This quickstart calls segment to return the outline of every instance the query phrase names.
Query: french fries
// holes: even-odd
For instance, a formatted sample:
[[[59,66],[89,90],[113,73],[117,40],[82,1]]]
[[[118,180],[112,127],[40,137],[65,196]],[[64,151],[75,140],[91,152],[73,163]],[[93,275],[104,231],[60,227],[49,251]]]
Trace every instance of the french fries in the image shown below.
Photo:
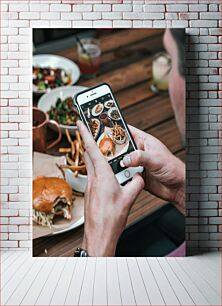
[[[61,153],[65,153],[66,158],[67,162],[67,165],[57,165],[60,170],[64,173],[64,169],[69,169],[73,171],[75,176],[78,176],[79,173],[84,174],[86,174],[86,168],[83,157],[84,151],[84,146],[83,141],[82,141],[78,130],[75,133],[75,140],[72,140],[71,136],[68,129],[66,129],[66,136],[68,141],[70,145],[70,148],[59,148],[59,152]]]

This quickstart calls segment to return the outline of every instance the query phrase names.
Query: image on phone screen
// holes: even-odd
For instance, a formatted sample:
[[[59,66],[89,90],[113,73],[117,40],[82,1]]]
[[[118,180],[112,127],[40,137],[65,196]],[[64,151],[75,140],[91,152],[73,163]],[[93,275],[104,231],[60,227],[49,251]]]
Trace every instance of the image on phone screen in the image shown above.
[[[135,150],[135,147],[126,127],[125,123],[115,101],[110,93],[109,93],[102,96],[80,105],[80,108],[83,114],[87,124],[99,148],[102,153],[106,158],[115,173],[121,172],[124,168],[122,165],[121,161],[125,155]]]

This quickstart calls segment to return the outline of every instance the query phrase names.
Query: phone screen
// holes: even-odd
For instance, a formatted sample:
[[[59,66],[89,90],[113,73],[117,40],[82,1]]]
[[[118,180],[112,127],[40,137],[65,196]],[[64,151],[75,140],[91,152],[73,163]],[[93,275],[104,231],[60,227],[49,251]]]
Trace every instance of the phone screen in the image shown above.
[[[128,129],[125,123],[117,105],[114,99],[110,93],[109,93],[89,101],[83,104],[79,105],[81,111],[84,115],[87,124],[100,150],[107,160],[111,166],[115,174],[125,169],[122,165],[121,161],[125,155],[135,150],[135,146],[128,131]]]

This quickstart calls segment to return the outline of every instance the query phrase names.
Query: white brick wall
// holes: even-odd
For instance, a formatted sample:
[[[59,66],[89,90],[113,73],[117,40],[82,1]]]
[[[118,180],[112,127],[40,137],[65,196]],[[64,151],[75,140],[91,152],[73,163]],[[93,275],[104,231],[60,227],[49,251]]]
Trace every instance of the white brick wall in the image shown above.
[[[187,224],[187,241],[189,253],[199,250],[214,250],[220,248],[222,231],[220,202],[221,198],[221,173],[219,132],[221,124],[221,68],[221,33],[220,29],[221,9],[220,0],[165,1],[159,0],[78,0],[72,1],[54,0],[49,1],[27,0],[18,2],[3,0],[1,3],[1,123],[1,223],[1,247],[9,249],[30,247],[31,220],[30,216],[31,156],[31,124],[30,120],[31,98],[31,54],[32,46],[31,27],[159,27],[186,27],[186,32],[191,35],[188,39],[187,54],[187,67],[188,71],[187,86],[188,90],[187,109],[187,204],[188,211]]]

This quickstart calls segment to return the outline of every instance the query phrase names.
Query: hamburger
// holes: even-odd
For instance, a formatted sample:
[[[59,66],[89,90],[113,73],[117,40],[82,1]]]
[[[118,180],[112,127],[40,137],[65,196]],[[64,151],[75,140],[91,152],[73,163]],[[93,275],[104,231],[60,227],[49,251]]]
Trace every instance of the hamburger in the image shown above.
[[[73,198],[72,197],[72,190],[69,184],[64,180],[60,178],[54,177],[46,177],[42,176],[36,178],[33,182],[33,221],[43,226],[51,226],[53,222],[54,216],[61,216],[67,219],[71,219],[71,207]]]
[[[110,157],[114,155],[115,151],[115,145],[112,139],[106,135],[105,135],[102,140],[101,140],[99,144],[99,148],[103,155],[107,156],[105,157]]]

